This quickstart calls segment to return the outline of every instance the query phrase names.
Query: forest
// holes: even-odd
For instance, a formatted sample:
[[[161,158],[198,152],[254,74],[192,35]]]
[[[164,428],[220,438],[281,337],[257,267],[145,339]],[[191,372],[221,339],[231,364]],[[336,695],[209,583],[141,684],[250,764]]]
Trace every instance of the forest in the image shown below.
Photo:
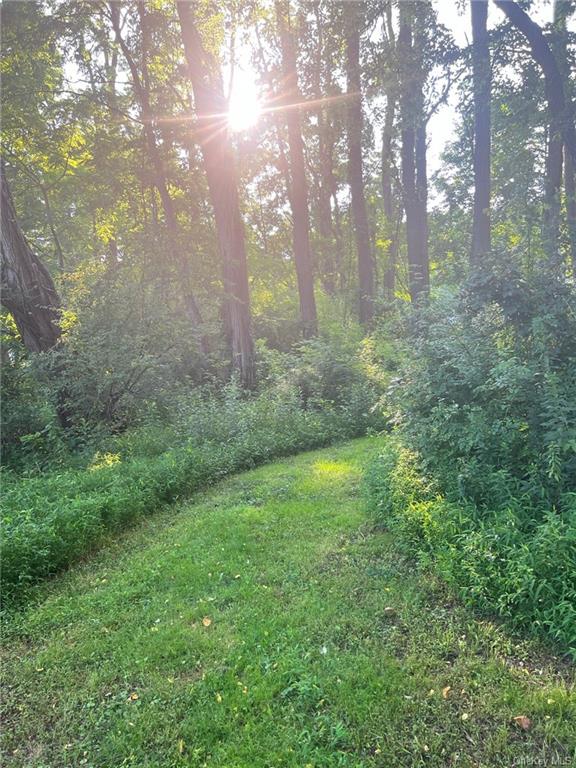
[[[2,616],[5,640],[2,753],[6,766],[221,766],[225,768],[573,765],[576,749],[576,1],[566,0],[4,0],[1,7],[1,306]]]

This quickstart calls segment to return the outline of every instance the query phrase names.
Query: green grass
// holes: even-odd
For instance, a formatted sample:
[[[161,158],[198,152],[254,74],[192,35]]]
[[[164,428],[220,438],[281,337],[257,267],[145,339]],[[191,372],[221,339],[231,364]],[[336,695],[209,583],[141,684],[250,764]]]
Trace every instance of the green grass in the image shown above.
[[[533,645],[509,636],[501,626],[475,618],[430,577],[399,556],[389,535],[369,528],[360,492],[362,469],[376,448],[374,440],[367,439],[303,455],[228,479],[196,500],[147,519],[100,554],[35,591],[35,604],[11,618],[5,627],[3,765],[60,768],[71,766],[166,768],[173,766],[219,766],[226,768],[453,766],[572,765],[576,748],[576,710],[573,668]],[[523,731],[511,719],[522,714],[531,719],[531,729]]]

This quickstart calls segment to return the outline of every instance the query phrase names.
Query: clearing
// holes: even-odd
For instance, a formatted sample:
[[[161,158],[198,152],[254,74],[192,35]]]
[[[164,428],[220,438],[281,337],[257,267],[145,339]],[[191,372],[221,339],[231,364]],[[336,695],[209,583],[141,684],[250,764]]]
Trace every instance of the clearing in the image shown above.
[[[302,455],[233,477],[190,501],[160,513],[117,539],[109,548],[39,589],[37,602],[5,626],[3,765],[41,768],[215,766],[226,768],[457,766],[573,765],[576,745],[575,669],[489,620],[480,620],[460,605],[430,575],[399,555],[389,534],[373,530],[365,515],[360,489],[362,469],[379,442],[370,438]]]

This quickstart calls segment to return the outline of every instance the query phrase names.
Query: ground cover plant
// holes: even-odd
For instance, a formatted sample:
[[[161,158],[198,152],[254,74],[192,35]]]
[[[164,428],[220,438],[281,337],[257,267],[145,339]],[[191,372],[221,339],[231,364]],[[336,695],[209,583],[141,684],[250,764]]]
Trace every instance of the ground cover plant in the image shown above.
[[[512,624],[547,635],[576,658],[576,375],[576,299],[573,287],[540,276],[536,285],[508,272],[495,275],[482,294],[475,289],[431,306],[420,318],[413,353],[386,402],[396,424],[395,442],[387,441],[385,451],[369,472],[368,484],[373,512],[382,523],[397,530],[411,549],[420,549],[425,557],[431,558],[454,589],[476,607],[504,615]]]
[[[574,754],[573,662],[576,657],[576,20],[575,0],[177,0],[31,0],[1,3],[0,237],[0,460],[3,476],[1,616],[6,634],[5,762],[30,768],[156,766],[297,768],[571,764]],[[341,443],[371,435],[375,442]],[[287,460],[313,448],[324,452]]]
[[[498,766],[538,760],[569,765],[576,753],[575,669],[490,620],[477,620],[430,574],[414,568],[413,560],[400,553],[394,535],[373,529],[362,500],[363,469],[382,438],[371,438],[285,460],[229,479],[195,500],[152,516],[95,557],[36,590],[36,601],[5,627],[3,764],[7,766],[226,766],[313,766],[317,768],[421,765]]]
[[[208,485],[228,474],[246,469],[278,457],[340,441],[384,426],[379,412],[374,410],[375,392],[366,382],[346,388],[345,399],[316,402],[309,400],[305,409],[298,390],[288,387],[247,398],[233,385],[220,397],[187,399],[178,423],[171,427],[154,422],[110,441],[108,446],[96,452],[87,466],[79,468],[59,468],[28,476],[9,474],[4,481],[3,537],[1,546],[4,607],[23,601],[33,583],[55,573],[97,547],[105,537],[166,504]]]

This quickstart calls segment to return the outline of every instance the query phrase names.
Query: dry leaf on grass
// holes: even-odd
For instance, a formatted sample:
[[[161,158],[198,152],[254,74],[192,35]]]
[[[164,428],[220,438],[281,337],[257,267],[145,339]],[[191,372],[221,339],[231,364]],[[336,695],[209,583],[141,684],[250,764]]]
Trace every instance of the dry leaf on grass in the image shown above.
[[[525,715],[522,715],[513,717],[513,721],[517,726],[523,730],[529,730],[532,724],[531,720]]]

